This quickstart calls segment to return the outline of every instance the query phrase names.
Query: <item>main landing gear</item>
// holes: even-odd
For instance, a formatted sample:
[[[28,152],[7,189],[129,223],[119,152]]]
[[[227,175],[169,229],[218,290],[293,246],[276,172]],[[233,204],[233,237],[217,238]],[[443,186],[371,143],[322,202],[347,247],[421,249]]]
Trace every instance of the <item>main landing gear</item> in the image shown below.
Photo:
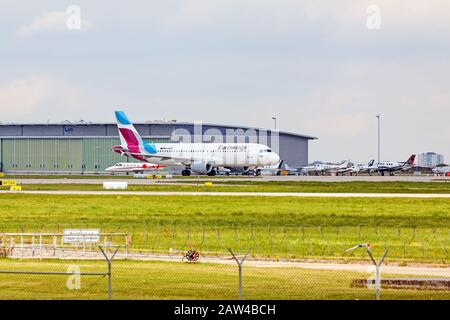
[[[190,169],[184,169],[183,171],[182,169],[181,175],[184,176],[191,176],[191,172],[192,173]],[[216,169],[212,169],[211,171],[206,174],[209,176],[216,176],[217,172],[216,173]]]
[[[214,168],[209,172],[206,174],[209,176],[216,176],[216,170]]]

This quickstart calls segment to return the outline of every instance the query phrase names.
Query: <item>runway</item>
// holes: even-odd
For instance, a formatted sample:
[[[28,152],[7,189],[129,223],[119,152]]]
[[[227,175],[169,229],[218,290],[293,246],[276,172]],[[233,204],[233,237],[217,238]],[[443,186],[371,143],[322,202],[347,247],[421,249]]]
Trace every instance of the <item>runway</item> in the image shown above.
[[[63,190],[35,190],[15,191],[1,190],[0,194],[31,194],[54,195],[95,195],[99,196],[116,195],[145,196],[225,196],[248,197],[319,197],[346,198],[350,197],[355,198],[446,198],[450,199],[450,194],[428,194],[384,193],[320,193],[288,192],[201,192],[155,191],[85,191]]]
[[[353,182],[357,181],[364,182],[392,182],[396,181],[401,182],[450,182],[450,177],[422,176],[344,176],[275,176],[245,177],[196,177],[188,178],[136,179],[128,176],[109,178],[111,177],[99,176],[98,177],[86,178],[32,178],[30,179],[26,178],[15,179],[19,184],[101,184],[106,181],[127,181],[129,185],[145,185],[171,183],[187,183],[191,184],[197,182],[214,181],[218,182],[231,181],[235,182],[246,181],[264,182],[267,181],[299,181],[322,182]],[[8,179],[13,179],[13,177],[8,177]]]

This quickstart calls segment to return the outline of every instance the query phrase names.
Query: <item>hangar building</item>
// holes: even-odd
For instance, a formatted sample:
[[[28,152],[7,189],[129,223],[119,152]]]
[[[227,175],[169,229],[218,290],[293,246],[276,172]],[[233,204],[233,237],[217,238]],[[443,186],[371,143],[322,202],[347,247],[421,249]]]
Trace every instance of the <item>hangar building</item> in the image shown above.
[[[9,124],[0,123],[0,172],[13,173],[54,173],[77,174],[103,173],[105,168],[119,162],[128,162],[127,158],[112,152],[111,147],[120,144],[116,123],[107,123],[73,122],[66,121],[58,124]],[[215,140],[219,134],[236,134],[235,142],[244,142],[238,138],[243,136],[246,142],[255,142],[267,144],[280,154],[285,163],[292,167],[299,167],[308,164],[308,142],[316,137],[280,131],[274,131],[263,129],[224,125],[202,124],[200,131],[194,123],[171,121],[156,121],[133,124],[145,140],[156,143],[180,142],[182,136],[188,134],[203,134],[203,142],[233,142],[228,140],[224,141]],[[273,141],[279,141],[277,146],[273,146]],[[138,161],[130,158],[128,161]]]

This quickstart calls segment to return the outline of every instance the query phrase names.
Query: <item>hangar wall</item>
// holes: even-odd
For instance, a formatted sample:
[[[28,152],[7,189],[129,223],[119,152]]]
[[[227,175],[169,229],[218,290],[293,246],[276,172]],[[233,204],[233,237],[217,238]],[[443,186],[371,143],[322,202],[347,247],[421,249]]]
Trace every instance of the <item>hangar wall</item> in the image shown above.
[[[111,147],[120,143],[117,134],[117,125],[113,123],[79,123],[45,124],[0,124],[0,171],[15,173],[100,173],[113,164],[119,162],[126,162],[127,158],[121,156],[111,151]],[[269,145],[276,150],[276,146],[272,146],[271,130],[252,128],[243,128],[234,126],[207,124],[202,125],[203,140],[207,142],[224,142],[215,140],[215,135],[235,135],[234,140],[225,142],[255,142]],[[279,135],[279,152],[281,159],[291,167],[300,167],[308,164],[308,141],[316,137],[300,135],[281,131]],[[136,130],[149,142],[180,142],[177,136],[177,130],[190,134],[194,134],[194,123],[172,122],[167,123],[151,122],[153,123],[135,123]],[[172,136],[175,141],[170,141]]]
[[[8,172],[27,173],[66,173],[71,174],[103,172],[108,167],[117,162],[127,162],[127,158],[111,151],[111,147],[120,143],[119,137],[91,138],[53,138],[55,137],[25,138],[15,137],[13,138],[0,138],[0,171]],[[154,139],[145,139],[150,142],[168,142],[167,139]]]

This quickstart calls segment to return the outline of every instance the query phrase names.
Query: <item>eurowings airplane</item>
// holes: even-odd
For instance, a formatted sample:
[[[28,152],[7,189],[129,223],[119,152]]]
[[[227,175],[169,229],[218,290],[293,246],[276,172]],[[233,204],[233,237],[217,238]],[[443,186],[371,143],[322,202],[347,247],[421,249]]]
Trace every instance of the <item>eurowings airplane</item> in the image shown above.
[[[383,176],[385,175],[385,172],[387,172],[392,176],[394,175],[396,171],[405,171],[411,168],[414,164],[415,159],[415,155],[414,154],[410,156],[406,162],[397,162],[387,161],[378,163],[377,167],[377,171]]]
[[[123,172],[128,173],[128,172],[139,173],[143,173],[146,171],[155,171],[166,167],[163,165],[147,163],[118,163],[105,169],[105,171],[113,173],[119,173]]]
[[[189,176],[193,172],[215,176],[219,167],[232,168],[244,168],[278,164],[280,160],[279,155],[274,152],[266,145],[250,143],[149,143],[144,141],[127,117],[123,111],[116,111],[115,114],[117,122],[121,144],[113,147],[113,151],[123,155],[130,156],[141,161],[167,166],[180,165],[186,167],[182,172],[182,176]]]

